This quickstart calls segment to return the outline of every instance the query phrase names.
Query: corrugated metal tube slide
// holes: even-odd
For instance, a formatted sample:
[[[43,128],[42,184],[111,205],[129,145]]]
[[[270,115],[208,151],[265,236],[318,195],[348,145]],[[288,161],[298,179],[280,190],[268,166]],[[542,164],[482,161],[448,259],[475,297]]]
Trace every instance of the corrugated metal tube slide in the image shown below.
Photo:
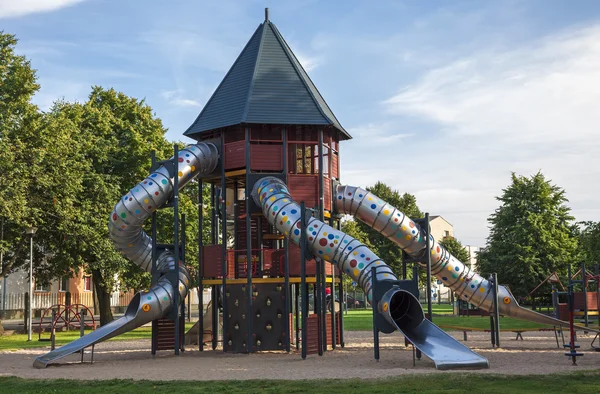
[[[425,234],[421,228],[402,212],[371,193],[361,188],[350,186],[337,186],[335,201],[336,210],[341,213],[349,214],[362,221],[395,243],[411,256],[417,258],[426,253],[426,241]],[[489,311],[493,311],[493,298],[492,287],[489,281],[451,255],[434,237],[430,236],[431,260],[431,270],[434,275],[457,294],[457,296],[479,308]],[[498,293],[499,314],[512,317],[544,324],[569,328],[569,323],[533,311],[519,306],[511,292],[504,286],[498,286]],[[597,332],[596,330],[576,325],[576,329]]]
[[[144,180],[134,187],[116,204],[109,220],[109,234],[115,245],[126,257],[146,271],[150,271],[152,266],[152,240],[142,229],[143,223],[154,211],[165,204],[173,194],[174,186],[174,179],[165,167],[161,166]],[[179,264],[179,289],[173,289],[171,282],[164,276],[148,290],[137,293],[129,305],[124,316],[68,344],[37,358],[33,365],[37,368],[44,368],[49,364],[92,345],[129,331],[166,315],[170,312],[175,291],[179,291],[179,300],[185,300],[189,289],[190,277],[184,265],[176,261],[171,251],[164,251],[157,258],[157,268],[163,275],[175,269],[175,264]],[[218,164],[219,156],[216,146],[209,143],[200,143],[182,149],[177,159],[177,170],[175,176],[178,176],[179,188],[183,188],[191,180],[198,176],[202,177],[212,173]]]
[[[424,318],[424,314],[421,305],[413,295],[401,290],[393,289],[387,292],[378,306],[379,313],[383,314],[388,321],[400,331],[424,354],[433,360],[437,369],[464,368],[485,368],[489,366],[487,359],[477,354]],[[314,218],[310,218],[306,230],[306,237],[310,250],[317,256],[335,265],[343,272],[350,276],[365,291],[368,300],[372,301],[372,290],[371,269],[374,265],[379,266],[376,279],[384,281],[397,279],[391,269],[365,245],[352,237]],[[265,177],[255,184],[252,196],[270,223],[297,245],[300,241],[301,214],[299,204],[293,200],[285,184],[277,178]]]

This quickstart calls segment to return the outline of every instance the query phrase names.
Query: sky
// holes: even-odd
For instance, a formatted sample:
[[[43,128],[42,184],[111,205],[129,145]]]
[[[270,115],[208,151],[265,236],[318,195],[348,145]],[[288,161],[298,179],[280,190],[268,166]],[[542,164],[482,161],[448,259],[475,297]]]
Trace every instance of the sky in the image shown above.
[[[19,37],[18,52],[29,57],[42,85],[34,100],[45,111],[58,99],[85,101],[92,85],[110,86],[131,96],[145,99],[168,129],[168,139],[192,142],[183,136],[264,17],[264,7],[270,7],[270,20],[275,23],[352,139],[341,145],[341,182],[366,187],[379,180],[402,192],[415,194],[421,210],[445,217],[454,227],[455,236],[466,245],[484,246],[489,229],[487,219],[500,204],[496,199],[510,183],[511,171],[528,177],[539,171],[565,191],[576,220],[600,220],[600,144],[598,128],[600,113],[600,2],[594,0],[464,1],[331,1],[301,0],[269,2],[253,0],[207,2],[174,0],[169,2],[130,0],[0,0],[0,29]]]

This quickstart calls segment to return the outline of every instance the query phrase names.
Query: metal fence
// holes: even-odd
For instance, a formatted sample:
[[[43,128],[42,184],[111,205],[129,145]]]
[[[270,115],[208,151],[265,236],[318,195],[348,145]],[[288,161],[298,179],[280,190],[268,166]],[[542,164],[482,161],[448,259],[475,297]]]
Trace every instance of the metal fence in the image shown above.
[[[34,293],[32,299],[32,309],[45,309],[57,304],[66,304],[67,292],[60,292],[58,293]],[[25,293],[6,293],[6,300],[3,299],[3,294],[0,294],[0,311],[7,310],[7,311],[24,310],[26,297]],[[89,307],[94,305],[93,292],[84,292],[82,293],[71,293],[70,304],[83,304]],[[133,293],[114,293],[111,297],[111,307],[127,306],[133,297]]]
[[[58,293],[34,293],[32,300],[32,310],[42,310],[57,304],[66,304],[67,292],[60,292]],[[24,311],[26,303],[26,297],[25,293],[6,293],[6,299],[3,299],[3,295],[0,291],[0,316],[6,311]],[[115,308],[128,306],[135,294],[131,291],[124,293],[113,293],[111,296],[111,307]],[[83,304],[92,309],[94,305],[93,292],[83,292],[81,293],[70,293],[71,297],[70,304]],[[192,289],[190,293],[190,304],[196,307],[199,299],[196,289]],[[207,304],[210,300],[210,293],[204,293],[204,303]],[[189,300],[186,299],[186,305]]]

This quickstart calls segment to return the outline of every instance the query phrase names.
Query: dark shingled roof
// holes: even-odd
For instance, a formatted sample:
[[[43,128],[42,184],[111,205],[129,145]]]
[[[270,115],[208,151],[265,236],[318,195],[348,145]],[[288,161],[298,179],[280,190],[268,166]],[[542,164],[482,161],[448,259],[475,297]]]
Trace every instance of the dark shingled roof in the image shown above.
[[[239,124],[295,124],[332,126],[341,132],[343,140],[352,138],[341,125],[275,26],[269,20],[265,20],[257,29],[193,124],[183,134],[192,137],[196,134],[223,127]]]

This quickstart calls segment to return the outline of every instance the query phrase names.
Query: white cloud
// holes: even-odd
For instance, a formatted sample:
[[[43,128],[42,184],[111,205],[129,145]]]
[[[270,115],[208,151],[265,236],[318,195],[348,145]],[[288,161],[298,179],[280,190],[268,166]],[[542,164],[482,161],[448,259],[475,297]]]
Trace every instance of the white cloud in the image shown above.
[[[74,5],[85,0],[0,0],[0,19],[23,16],[29,14],[44,12],[49,12]]]
[[[175,99],[170,101],[170,103],[177,106],[186,107],[201,107],[202,105],[201,103],[196,100],[190,99]]]
[[[397,127],[394,126],[394,123],[371,123],[363,125],[348,128],[348,131],[360,145],[382,145],[399,142],[404,139],[412,137],[415,134],[409,133],[402,133],[397,131]]]
[[[310,56],[296,50],[295,49],[294,53],[296,57],[304,69],[307,73],[313,70],[322,65],[323,59],[319,56]]]
[[[182,97],[185,92],[181,89],[175,89],[173,90],[169,90],[161,92],[161,96],[170,104],[179,107],[200,107],[203,105],[197,100]]]
[[[383,103],[388,113],[404,117],[397,123],[405,121],[425,122],[428,126],[416,133],[417,137],[391,148],[382,145],[377,165],[386,168],[398,168],[396,177],[388,175],[392,185],[416,194],[422,209],[447,216],[469,243],[482,243],[488,231],[486,219],[499,204],[495,199],[509,183],[511,170],[526,176],[541,170],[552,181],[565,189],[577,220],[600,220],[596,196],[600,194],[600,184],[594,181],[600,178],[600,141],[598,137],[600,88],[600,25],[566,31],[505,50],[481,48],[450,63],[427,71],[414,85],[404,87],[400,92]],[[412,164],[418,156],[422,165]]]

